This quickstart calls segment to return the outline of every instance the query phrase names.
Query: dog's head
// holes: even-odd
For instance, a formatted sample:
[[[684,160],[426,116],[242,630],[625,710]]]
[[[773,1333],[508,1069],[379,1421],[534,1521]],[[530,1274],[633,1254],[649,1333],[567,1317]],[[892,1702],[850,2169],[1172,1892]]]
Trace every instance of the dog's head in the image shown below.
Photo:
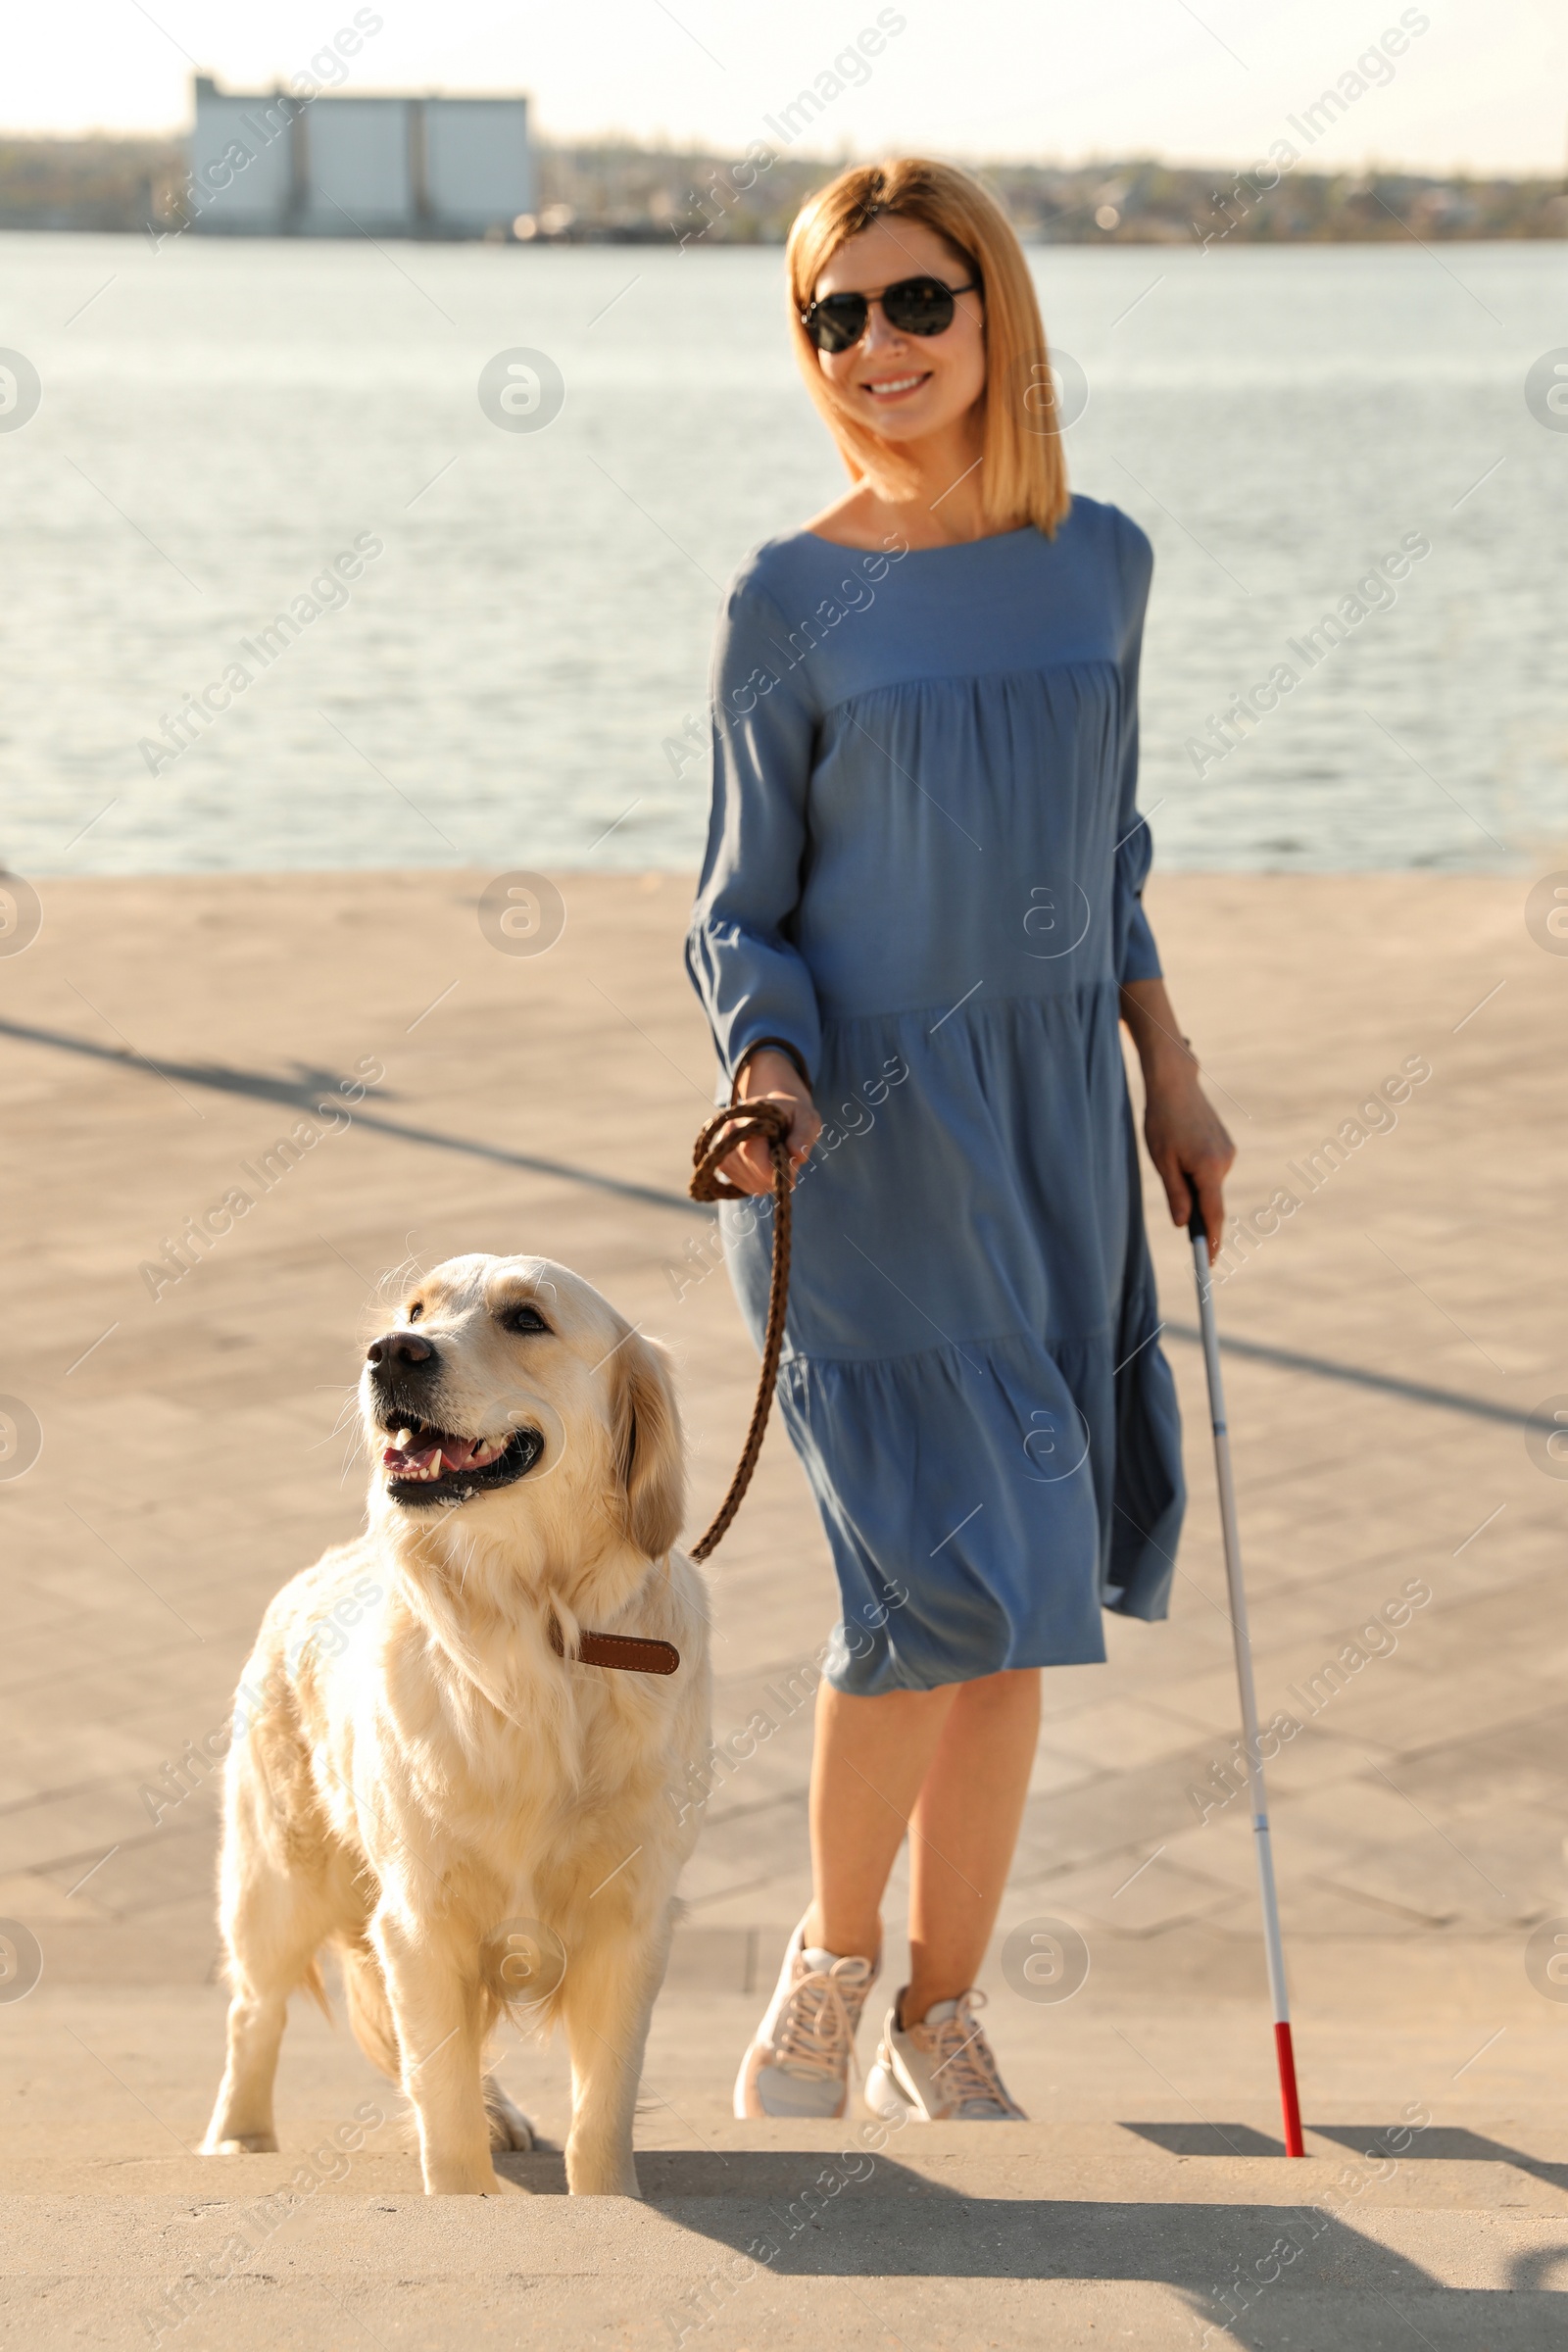
[[[649,1559],[662,1557],[678,1537],[684,1513],[684,1468],[677,1407],[663,1350],[630,1328],[588,1282],[549,1259],[475,1255],[446,1261],[413,1286],[389,1327],[370,1343],[361,1382],[361,1404],[376,1461],[371,1488],[372,1513],[413,1520],[458,1510],[497,1529],[530,1504],[532,1481],[552,1522],[608,1514],[611,1527]]]

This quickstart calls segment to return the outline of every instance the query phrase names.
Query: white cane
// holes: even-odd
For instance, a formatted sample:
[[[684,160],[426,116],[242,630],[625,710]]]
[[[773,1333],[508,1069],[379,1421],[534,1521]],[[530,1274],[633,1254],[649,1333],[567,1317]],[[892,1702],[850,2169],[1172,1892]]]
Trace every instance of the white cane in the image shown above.
[[[1287,2155],[1304,2156],[1262,1761],[1260,1752],[1253,1674],[1206,1230],[1194,1181],[1189,1177],[1193,1205],[1188,1232],[1192,1244],[1212,1427],[1225,1562],[1252,1818]]]

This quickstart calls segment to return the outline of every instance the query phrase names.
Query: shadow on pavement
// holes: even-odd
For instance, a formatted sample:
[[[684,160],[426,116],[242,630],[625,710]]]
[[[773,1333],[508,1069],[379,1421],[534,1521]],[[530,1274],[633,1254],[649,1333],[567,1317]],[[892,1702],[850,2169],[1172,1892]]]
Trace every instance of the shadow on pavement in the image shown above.
[[[1244,2124],[1122,2122],[1121,2127],[1172,2155],[1217,2157],[1231,2156],[1284,2158],[1284,2142]]]
[[[1463,2128],[1431,2126],[1421,2132],[1397,2157],[1396,2162],[1485,2162],[1505,2164],[1558,2189],[1568,2190],[1568,2162],[1556,2163],[1537,2158],[1482,2133]],[[1359,2155],[1365,2153],[1388,2127],[1307,2126],[1312,2132]]]

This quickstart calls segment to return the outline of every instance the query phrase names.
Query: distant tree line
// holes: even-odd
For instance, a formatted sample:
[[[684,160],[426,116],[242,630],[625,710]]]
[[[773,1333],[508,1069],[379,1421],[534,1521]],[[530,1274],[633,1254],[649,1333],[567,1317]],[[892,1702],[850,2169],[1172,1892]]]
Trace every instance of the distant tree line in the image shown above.
[[[141,230],[183,181],[187,168],[184,141],[170,138],[24,138],[0,137],[0,227],[17,229]]]
[[[1562,179],[1437,176],[1387,169],[1334,172],[1253,166],[1249,172],[1170,165],[1147,159],[1072,166],[995,161],[978,167],[1027,243],[1220,243],[1558,238],[1568,236],[1568,191]],[[709,245],[781,243],[799,205],[843,163],[780,151],[760,138],[741,157],[608,141],[537,145],[539,211],[518,222],[516,234],[541,241],[648,243],[689,251]],[[131,231],[169,225],[188,166],[185,140],[174,138],[10,138],[0,139],[0,228]]]

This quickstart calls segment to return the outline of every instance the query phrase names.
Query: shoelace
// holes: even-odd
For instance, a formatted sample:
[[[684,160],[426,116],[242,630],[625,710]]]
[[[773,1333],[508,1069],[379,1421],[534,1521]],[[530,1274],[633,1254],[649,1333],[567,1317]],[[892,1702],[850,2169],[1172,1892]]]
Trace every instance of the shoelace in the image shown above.
[[[829,1972],[808,1971],[793,1989],[781,2015],[775,2042],[777,2065],[801,2074],[837,2076],[847,2054],[853,2062],[855,2030],[870,1980],[868,1964],[858,1958],[838,1959]],[[853,2014],[846,1993],[846,1985],[855,1998]]]
[[[931,2029],[939,2059],[932,2077],[945,2076],[945,2091],[959,2109],[974,2100],[992,2101],[1010,2113],[1015,2105],[1001,2081],[999,2069],[981,2025],[972,2013],[972,2004],[984,2005],[987,1997],[978,1987],[960,1998],[953,2016]]]

